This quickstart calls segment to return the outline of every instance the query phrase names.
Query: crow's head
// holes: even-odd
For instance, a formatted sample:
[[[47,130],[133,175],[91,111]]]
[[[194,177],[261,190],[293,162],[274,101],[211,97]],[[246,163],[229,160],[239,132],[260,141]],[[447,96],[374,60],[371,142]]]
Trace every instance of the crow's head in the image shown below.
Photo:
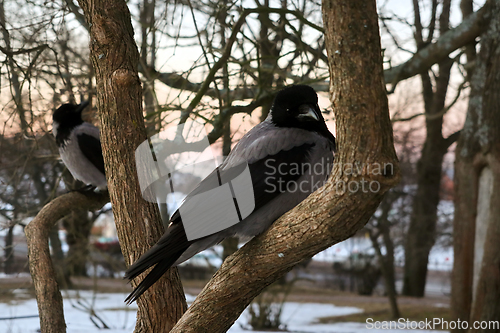
[[[59,139],[66,139],[72,129],[77,126],[83,123],[82,116],[82,110],[90,103],[87,101],[85,101],[78,105],[69,103],[61,105],[59,108],[54,111],[53,116],[53,133],[57,140],[58,138],[58,144],[63,142]]]
[[[319,133],[327,138],[334,143],[334,137],[328,130],[318,104],[318,98],[316,93],[312,87],[305,85],[294,85],[285,88],[277,94],[270,112],[270,117],[273,124],[279,127],[292,127],[299,128]]]

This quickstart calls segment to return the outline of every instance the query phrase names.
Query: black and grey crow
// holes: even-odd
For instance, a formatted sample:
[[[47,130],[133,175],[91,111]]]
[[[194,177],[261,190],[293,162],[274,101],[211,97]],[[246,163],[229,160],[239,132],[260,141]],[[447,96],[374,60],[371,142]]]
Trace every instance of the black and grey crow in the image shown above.
[[[155,266],[144,279],[126,299],[128,303],[135,301],[171,267],[179,264],[228,237],[235,235],[247,239],[263,232],[279,217],[297,205],[310,194],[323,185],[331,171],[336,140],[327,127],[319,107],[317,94],[311,87],[303,85],[294,85],[283,89],[276,96],[268,117],[244,135],[218,169],[206,178],[186,197],[183,204],[195,195],[213,188],[210,178],[218,174],[228,174],[230,180],[233,169],[235,174],[243,162],[248,164],[252,181],[255,205],[254,211],[240,222],[226,229],[200,239],[188,240],[179,211],[175,212],[170,219],[170,224],[165,233],[156,244],[127,269],[125,278],[132,280],[149,268]]]
[[[89,103],[86,101],[78,105],[69,103],[61,105],[53,114],[53,132],[62,160],[74,178],[101,190],[106,189],[107,185],[105,174],[104,165],[99,133],[99,129],[93,125],[82,120],[82,111]]]

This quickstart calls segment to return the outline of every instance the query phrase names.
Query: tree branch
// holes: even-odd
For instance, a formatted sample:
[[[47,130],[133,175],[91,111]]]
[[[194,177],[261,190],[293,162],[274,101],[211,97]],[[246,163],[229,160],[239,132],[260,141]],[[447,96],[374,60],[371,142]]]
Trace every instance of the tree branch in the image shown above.
[[[244,10],[241,14],[238,20],[232,28],[232,32],[230,36],[227,41],[227,43],[221,56],[219,59],[210,70],[206,78],[201,85],[196,95],[192,100],[187,108],[182,112],[180,117],[179,124],[185,123],[191,113],[194,109],[199,103],[211,84],[217,72],[227,61],[231,53],[232,47],[240,30],[242,26],[245,22],[247,17],[252,11],[248,10]]]
[[[444,140],[444,147],[446,151],[451,145],[457,141],[458,141],[459,137],[460,137],[461,131],[458,131],[453,133],[445,139]]]
[[[444,34],[434,43],[430,44],[417,52],[411,59],[400,65],[384,70],[384,76],[385,82],[392,85],[390,92],[395,90],[397,83],[416,75],[428,69],[433,65],[445,59],[449,54],[457,49],[474,42],[474,41],[486,27],[490,18],[489,11],[490,5],[488,2],[478,11],[470,15],[457,27],[448,31]],[[158,79],[163,83],[171,87],[179,89],[183,88],[190,91],[199,92],[203,83],[194,83],[175,73],[158,73]],[[296,44],[300,42],[296,37],[289,35],[284,36]],[[215,92],[206,87],[206,94],[210,96],[215,96]],[[313,53],[316,51],[306,43],[306,51]],[[326,57],[322,52],[321,59],[326,62]],[[270,8],[269,10],[274,10],[278,11],[279,9]],[[257,8],[251,10],[258,13]]]
[[[474,42],[477,37],[484,31],[490,18],[489,10],[490,6],[488,1],[481,9],[476,12],[469,15],[461,24],[445,33],[434,43],[428,45],[420,50],[408,61],[400,65],[384,70],[384,76],[385,82],[392,85],[390,92],[393,92],[399,82],[414,76],[428,69],[433,65],[445,59],[449,54],[457,49]],[[158,73],[158,79],[163,83],[171,87],[179,89],[183,88],[190,91],[199,92],[203,83],[194,83],[175,73]],[[296,44],[301,43],[298,39],[292,35],[284,36]],[[207,85],[205,93],[210,96],[215,96],[215,91],[210,90]],[[306,51],[315,54],[315,49],[309,46],[305,42]],[[322,52],[320,58],[326,62],[326,57]],[[279,12],[279,9],[269,8],[269,10]],[[251,11],[258,12],[257,8]]]
[[[426,116],[427,120],[432,120],[437,119],[443,116],[455,105],[459,98],[467,82],[468,81],[463,81],[459,86],[457,89],[457,92],[454,98],[450,103],[450,104],[442,108],[439,112],[431,114],[423,113],[419,113],[403,118],[395,118],[391,119],[391,123],[409,121],[420,116]]]
[[[139,63],[139,72],[145,75],[149,76],[158,80],[162,83],[171,88],[189,91],[194,92],[198,92],[202,86],[202,83],[192,82],[180,74],[173,72],[159,72],[155,70],[151,67],[145,68]],[[254,89],[244,88],[237,88],[231,91],[230,92],[232,100],[240,100],[247,99],[255,97]],[[205,96],[216,98],[217,96],[215,89],[210,89],[210,88],[205,91]],[[228,94],[224,89],[220,89],[221,94]]]
[[[91,192],[83,194],[79,192],[70,192],[59,197],[53,200],[42,208],[36,216],[28,225],[25,229],[28,247],[28,255],[30,272],[34,285],[40,320],[41,332],[55,332],[60,333],[66,331],[66,326],[64,318],[62,297],[56,280],[55,279],[56,274],[51,259],[48,241],[49,232],[59,220],[74,211],[89,210],[97,210],[101,208],[109,201],[108,193],[95,193]]]
[[[245,113],[250,115],[255,109],[274,99],[274,94],[265,94],[258,99],[245,106],[231,106],[228,108],[222,110],[216,118],[213,124],[214,127],[211,132],[207,134],[208,139],[211,144],[217,140],[222,134],[224,123],[233,115],[239,113]]]
[[[42,44],[35,47],[30,48],[26,49],[21,49],[14,51],[8,49],[1,46],[0,47],[0,51],[9,57],[13,57],[13,56],[22,54],[29,53],[36,51],[42,51],[49,46],[47,45],[49,44]]]
[[[420,13],[419,3],[418,0],[413,0],[414,18],[414,24],[415,30],[414,35],[417,45],[418,49],[423,43],[423,32],[422,34],[423,27],[421,22]]]
[[[84,15],[80,13],[79,8],[73,1],[74,0],[65,0],[66,5],[67,5],[69,10],[74,14],[77,21],[88,31],[90,30],[88,25],[86,21],[85,22],[85,17]]]

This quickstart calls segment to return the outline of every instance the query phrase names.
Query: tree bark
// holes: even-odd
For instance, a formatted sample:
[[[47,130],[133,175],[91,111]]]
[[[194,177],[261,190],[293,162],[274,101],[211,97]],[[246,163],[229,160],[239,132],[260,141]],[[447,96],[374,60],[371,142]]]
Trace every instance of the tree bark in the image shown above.
[[[80,0],[79,3],[84,12],[86,20],[90,27],[90,43],[91,59],[96,73],[97,105],[100,120],[101,136],[109,193],[122,252],[128,265],[134,262],[157,241],[164,231],[157,206],[144,200],[140,191],[135,161],[135,150],[147,138],[142,111],[142,91],[138,73],[139,54],[135,43],[130,13],[125,1],[113,0]],[[170,269],[137,303],[139,308],[135,332],[168,332],[187,308],[184,294],[177,269]],[[141,279],[136,279],[132,284],[136,286]]]
[[[171,332],[226,332],[255,296],[299,262],[338,242],[350,237],[365,224],[378,205],[384,193],[399,181],[399,168],[393,145],[392,129],[388,113],[387,100],[382,79],[382,63],[377,15],[375,1],[354,2],[347,0],[334,1],[324,0],[323,9],[331,81],[330,86],[331,98],[337,121],[338,151],[332,177],[326,185],[292,210],[276,221],[270,229],[251,241],[224,262],[221,268],[203,290]],[[375,183],[380,186],[377,191],[341,191],[343,182],[350,184]],[[359,165],[360,172],[347,173],[342,166],[348,165]],[[370,167],[383,166],[376,172]]]
[[[491,321],[500,319],[500,234],[500,158],[500,116],[498,112],[500,108],[500,56],[500,38],[498,32],[500,28],[500,0],[491,1],[492,8],[490,25],[481,39],[481,49],[476,61],[476,66],[472,75],[469,108],[463,132],[457,146],[455,167],[457,171],[455,177],[455,189],[454,247],[455,257],[452,278],[452,289],[451,308],[454,319],[469,321],[469,328],[476,321]],[[486,229],[485,238],[477,237],[476,231]],[[471,328],[469,332],[491,332],[492,328],[475,330]]]
[[[28,251],[29,267],[35,290],[40,320],[41,333],[47,333],[51,332],[58,333],[66,332],[66,327],[64,318],[62,298],[56,278],[56,273],[51,259],[48,241],[49,233],[59,219],[74,211],[83,210],[96,210],[100,208],[109,201],[107,194],[99,194],[89,193],[85,195],[78,192],[70,192],[55,199],[46,205],[28,225],[25,229],[28,247]]]

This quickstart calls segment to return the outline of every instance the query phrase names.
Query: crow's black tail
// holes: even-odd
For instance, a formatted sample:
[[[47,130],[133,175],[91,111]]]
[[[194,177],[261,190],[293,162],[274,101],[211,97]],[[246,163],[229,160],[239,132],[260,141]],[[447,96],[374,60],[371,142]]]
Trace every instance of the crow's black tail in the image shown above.
[[[154,268],[149,273],[144,279],[133,291],[125,300],[126,304],[130,304],[135,301],[148,289],[169,269],[182,254],[183,251],[181,251],[162,260],[158,262]]]
[[[165,273],[177,260],[192,243],[187,238],[182,223],[178,222],[170,225],[166,232],[154,246],[140,257],[136,262],[129,267],[125,274],[125,279],[132,280],[151,267],[155,266],[144,279],[125,300],[129,304],[135,301]]]

